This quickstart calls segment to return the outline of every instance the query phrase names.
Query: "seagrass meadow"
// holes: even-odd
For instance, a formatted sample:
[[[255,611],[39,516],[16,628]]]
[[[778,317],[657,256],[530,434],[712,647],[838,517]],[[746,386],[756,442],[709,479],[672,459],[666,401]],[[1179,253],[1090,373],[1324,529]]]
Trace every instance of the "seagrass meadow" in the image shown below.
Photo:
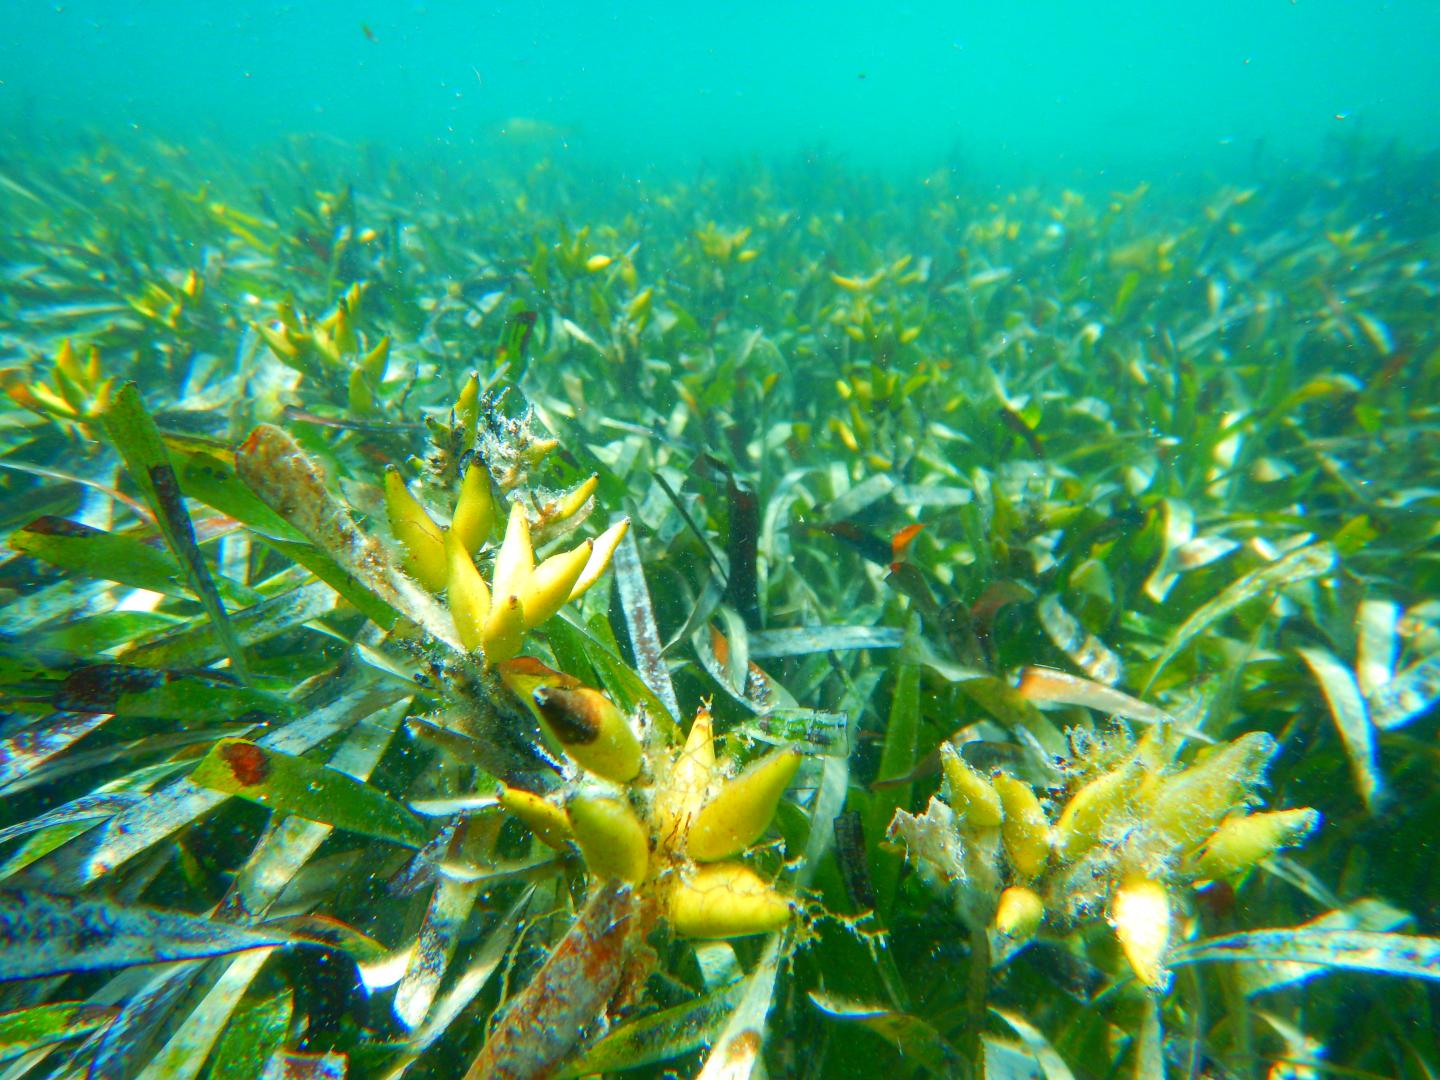
[[[0,1078],[492,1077],[1431,1078],[1440,1075],[1440,160],[1373,139],[1336,138],[1308,163],[1170,183],[978,182],[960,163],[908,175],[817,153],[641,174],[576,165],[552,138],[463,162],[298,136],[244,152],[223,143],[90,135],[38,156],[13,131],[0,142]]]

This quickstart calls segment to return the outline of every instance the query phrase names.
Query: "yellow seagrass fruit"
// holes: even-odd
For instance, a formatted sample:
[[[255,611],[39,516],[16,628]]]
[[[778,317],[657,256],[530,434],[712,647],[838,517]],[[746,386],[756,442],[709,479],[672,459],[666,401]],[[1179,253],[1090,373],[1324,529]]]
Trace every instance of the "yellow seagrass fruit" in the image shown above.
[[[476,433],[479,411],[479,381],[478,374],[472,371],[462,387],[454,406],[455,423],[461,433],[460,453],[468,452],[473,446]]]
[[[627,803],[618,798],[579,796],[570,800],[568,813],[573,833],[591,872],[603,879],[616,879],[638,885],[647,876],[649,859],[649,843],[644,827],[637,816]]]
[[[495,523],[495,505],[488,469],[477,459],[473,459],[462,480],[460,490],[452,519],[451,532],[457,535],[466,553],[473,554],[488,540]]]
[[[940,748],[941,765],[948,786],[947,801],[962,823],[980,827],[993,827],[1001,824],[1003,813],[999,795],[992,783],[967,763],[951,743],[945,741]]]
[[[591,773],[616,783],[626,783],[638,776],[642,761],[642,748],[619,709],[599,691],[583,686],[575,687],[541,686],[533,691],[531,697],[549,733],[577,765]]]
[[[570,598],[571,592],[593,553],[594,542],[587,539],[575,548],[551,556],[537,566],[532,574],[529,588],[524,598],[527,623],[532,627],[538,626],[558,612]]]
[[[1306,808],[1233,816],[1225,820],[1208,839],[1187,868],[1198,878],[1210,880],[1224,878],[1252,868],[1255,864],[1282,848],[1301,843],[1320,823],[1320,814],[1313,809]]]
[[[1053,839],[1056,856],[1062,860],[1075,860],[1100,842],[1100,833],[1110,819],[1120,811],[1132,796],[1141,774],[1139,762],[1132,760],[1119,768],[1095,778],[1081,787],[1065,805],[1055,826]]]
[[[563,808],[534,793],[507,785],[502,785],[498,798],[500,805],[513,814],[529,827],[542,842],[558,850],[563,850],[572,834],[570,819]]]
[[[446,586],[448,575],[448,562],[441,530],[409,491],[398,471],[391,465],[386,470],[384,480],[385,501],[392,532],[402,548],[402,563],[406,571],[428,591],[438,593]]]
[[[1150,805],[1148,823],[1179,849],[1188,849],[1208,836],[1226,815],[1244,804],[1262,777],[1264,769],[1278,748],[1273,736],[1263,732],[1251,732],[1232,742],[1213,747],[1187,769],[1159,781],[1148,794]]]
[[[782,747],[764,757],[721,786],[719,790],[698,812],[689,831],[686,850],[691,857],[702,862],[714,861],[738,854],[761,836],[773,818],[782,796],[798,769],[801,754],[796,747]]]
[[[1043,920],[1045,910],[1043,900],[1034,890],[1024,886],[1010,886],[1003,891],[998,902],[995,918],[995,929],[1015,941],[1023,941],[1033,936]]]
[[[467,651],[473,652],[484,644],[485,629],[489,621],[492,598],[489,589],[472,560],[456,530],[452,529],[445,539],[449,581],[448,606],[455,624],[458,638]]]
[[[790,901],[746,866],[736,863],[701,864],[682,874],[669,892],[668,915],[673,930],[680,936],[703,939],[723,939],[773,931],[785,925],[791,914]]]
[[[709,709],[702,705],[695,716],[683,747],[672,763],[668,777],[664,778],[657,793],[654,810],[662,843],[678,847],[700,808],[716,764],[713,740],[713,720]]]
[[[992,782],[1000,799],[1004,815],[1001,824],[1001,838],[1010,865],[1021,880],[1030,881],[1043,870],[1049,854],[1049,826],[1044,812],[1032,788],[1024,782],[1005,774],[998,774]]]
[[[1117,889],[1112,898],[1109,918],[1128,961],[1140,982],[1148,988],[1157,991],[1163,990],[1168,982],[1168,973],[1164,966],[1164,958],[1170,937],[1171,915],[1168,893],[1161,883],[1142,877],[1136,877],[1128,880]]]

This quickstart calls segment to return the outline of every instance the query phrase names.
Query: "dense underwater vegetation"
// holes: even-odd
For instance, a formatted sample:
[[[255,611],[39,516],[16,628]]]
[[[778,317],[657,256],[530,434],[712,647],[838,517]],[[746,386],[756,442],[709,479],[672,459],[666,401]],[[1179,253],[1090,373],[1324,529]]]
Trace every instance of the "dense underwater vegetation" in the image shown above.
[[[0,1077],[566,1077],[1433,1077],[1440,1074],[1440,546],[1440,159],[1335,116],[1337,135],[1302,154],[1282,137],[1187,164],[1110,147],[1117,168],[1035,168],[970,152],[919,167],[925,140],[860,95],[907,63],[905,50],[780,67],[786,11],[744,61],[765,88],[827,72],[870,156],[813,149],[792,130],[747,157],[745,123],[805,123],[758,98],[683,132],[658,103],[711,77],[628,67],[596,46],[599,14],[535,31],[574,68],[552,100],[574,103],[602,72],[648,105],[589,128],[512,117],[475,144],[348,143],[347,63],[418,45],[395,23],[317,4],[348,36],[302,71],[261,28],[179,58],[174,26],[151,27],[158,64],[72,27],[74,52],[0,53],[0,290]],[[232,51],[274,100],[298,77],[333,121],[173,138],[131,122],[184,82],[218,128],[258,106],[222,82]],[[976,20],[965,37],[913,43],[917,56],[977,53],[1004,20]],[[1034,73],[1076,45],[1037,42],[1017,81],[1037,104],[1059,91]],[[61,62],[76,78],[17,112],[12,87]],[[537,96],[562,63],[473,72]],[[56,102],[87,115],[91,133],[47,129]],[[428,98],[387,83],[386,124]],[[1239,82],[1212,123],[1245,131]],[[694,159],[644,160],[665,139],[688,139]],[[1219,46],[1176,81],[1230,70]],[[1424,85],[1395,50],[1394,92]],[[137,64],[125,100],[92,99]],[[1272,126],[1293,102],[1255,106]],[[1154,129],[1180,147],[1168,110]]]

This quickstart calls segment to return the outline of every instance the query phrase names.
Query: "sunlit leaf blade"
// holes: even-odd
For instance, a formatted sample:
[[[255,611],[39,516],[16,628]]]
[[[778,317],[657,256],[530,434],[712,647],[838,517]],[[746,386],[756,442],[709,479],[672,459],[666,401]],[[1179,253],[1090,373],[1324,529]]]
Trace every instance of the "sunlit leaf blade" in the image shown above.
[[[1440,654],[1435,654],[1416,663],[1398,674],[1390,681],[1375,691],[1370,698],[1370,711],[1375,726],[1382,730],[1391,730],[1406,725],[1431,708],[1440,697]]]
[[[100,899],[78,899],[35,892],[4,890],[0,892],[0,981],[201,957],[285,944],[290,940],[283,935],[245,929],[201,917],[143,907],[126,906]]]
[[[426,1019],[458,943],[459,935],[480,893],[481,883],[442,878],[434,890],[407,970],[396,990],[393,1007],[396,1016],[406,1028],[413,1031]]]
[[[1200,941],[1177,950],[1170,962],[1174,965],[1221,961],[1285,961],[1336,968],[1440,980],[1440,939],[1383,932],[1302,928],[1253,931]]]
[[[837,1021],[857,1024],[866,1028],[887,1041],[906,1059],[917,1064],[934,1077],[947,1078],[963,1073],[966,1067],[964,1056],[946,1041],[934,1027],[920,1018],[882,1006],[845,1001],[817,991],[810,991],[810,1001],[827,1016]]]
[[[875,626],[813,626],[751,632],[749,636],[749,654],[752,659],[760,659],[807,655],[820,652],[871,649],[894,649],[901,645],[904,636],[900,628]]]
[[[1111,687],[1122,678],[1124,671],[1120,657],[1095,635],[1087,630],[1063,605],[1058,595],[1050,594],[1041,599],[1036,607],[1042,627],[1053,644],[1059,649],[1078,667],[1097,682]]]
[[[1407,913],[1374,898],[1365,898],[1328,912],[1296,928],[1308,930],[1356,930],[1383,932],[1401,929],[1412,919]],[[1238,967],[1239,980],[1247,996],[1297,984],[1327,973],[1330,969],[1315,965],[1288,960],[1241,962]]]
[[[1021,1015],[1013,1011],[991,1006],[990,1011],[1003,1020],[1015,1031],[1040,1066],[1046,1080],[1073,1080],[1073,1074],[1062,1058],[1042,1032]]]
[[[736,982],[688,1002],[640,1018],[610,1031],[558,1074],[559,1078],[576,1078],[594,1073],[625,1070],[672,1059],[710,1042],[740,999],[743,982]]]
[[[751,1076],[760,1058],[765,1041],[766,1020],[772,1005],[779,968],[791,948],[791,933],[787,930],[770,935],[760,959],[744,983],[739,1001],[715,1041],[695,1080],[744,1080]]]
[[[1325,574],[1335,565],[1336,553],[1331,546],[1321,543],[1301,548],[1238,579],[1196,611],[1174,630],[1152,665],[1146,681],[1146,690],[1179,653],[1201,633],[1248,601],[1284,587]]]
[[[115,396],[103,417],[106,430],[152,509],[171,549],[180,561],[193,591],[207,611],[219,640],[237,675],[244,681],[248,676],[242,648],[229,623],[225,608],[213,579],[196,542],[193,525],[184,505],[179,483],[158,429],[145,407],[135,383],[126,383]]]
[[[1367,599],[1360,603],[1356,618],[1357,651],[1355,673],[1360,692],[1368,697],[1392,680],[1399,647],[1397,628],[1400,610],[1399,605],[1389,600]]]
[[[0,829],[0,843],[57,825],[75,822],[85,822],[114,815],[144,799],[144,795],[134,792],[117,791],[98,793],[78,798],[30,819]]]
[[[337,770],[245,740],[229,739],[220,741],[192,772],[190,779],[199,786],[234,795],[281,813],[294,815],[345,830],[412,847],[422,847],[428,834],[422,822],[388,795]]]
[[[1023,670],[1018,688],[1020,694],[1028,700],[1037,704],[1061,704],[1078,705],[1149,724],[1173,723],[1173,718],[1162,710],[1106,685],[1047,668],[1031,666]]]
[[[149,1059],[138,1080],[188,1080],[199,1073],[222,1031],[240,997],[251,984],[269,958],[271,951],[258,949],[243,954],[231,960],[200,1002],[188,1015],[159,1051]]]
[[[1352,672],[1327,650],[1313,647],[1304,647],[1297,650],[1321,685],[1337,730],[1349,760],[1356,785],[1368,809],[1373,813],[1385,798],[1385,787],[1379,768],[1374,732],[1365,702]]]

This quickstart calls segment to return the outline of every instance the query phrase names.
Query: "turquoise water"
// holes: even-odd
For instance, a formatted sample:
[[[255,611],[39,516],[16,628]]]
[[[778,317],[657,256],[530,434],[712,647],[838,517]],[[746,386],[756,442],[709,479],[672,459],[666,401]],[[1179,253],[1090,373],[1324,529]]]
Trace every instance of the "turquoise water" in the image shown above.
[[[1426,148],[1440,131],[1440,6],[1421,0],[1224,0],[1203,4],[1121,2],[909,3],[564,4],[138,3],[10,1],[0,42],[0,115],[37,142],[78,129],[148,132],[177,141],[203,134],[245,146],[300,132],[419,150],[459,152],[508,140],[562,145],[571,152],[637,171],[752,154],[773,155],[826,146],[865,166],[928,166],[957,154],[972,170],[1014,169],[1053,179],[1104,169],[1140,172],[1245,168],[1258,150],[1280,157],[1312,153],[1327,137],[1356,130]]]

